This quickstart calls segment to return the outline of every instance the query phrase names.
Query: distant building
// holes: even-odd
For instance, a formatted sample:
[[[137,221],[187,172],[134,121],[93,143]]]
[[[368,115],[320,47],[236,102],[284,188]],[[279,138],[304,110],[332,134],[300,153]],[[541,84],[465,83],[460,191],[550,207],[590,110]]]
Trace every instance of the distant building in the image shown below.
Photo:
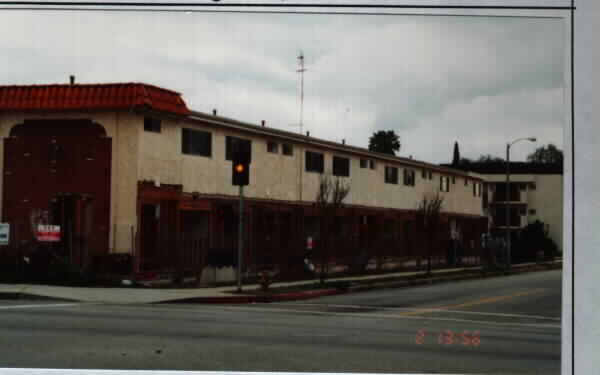
[[[482,177],[476,174],[415,160],[370,152],[365,149],[271,128],[264,123],[256,125],[212,114],[190,111],[179,93],[142,83],[96,84],[72,84],[0,87],[0,157],[4,172],[0,176],[2,221],[11,223],[11,246],[16,247],[34,244],[31,223],[32,211],[49,210],[63,226],[63,243],[75,263],[88,263],[111,254],[124,254],[133,256],[135,271],[170,271],[178,268],[193,269],[205,249],[209,262],[226,264],[234,256],[238,241],[238,188],[231,184],[231,142],[240,140],[251,144],[250,185],[245,188],[245,264],[250,268],[269,263],[282,264],[305,253],[306,237],[311,236],[319,246],[319,213],[313,205],[322,173],[341,178],[350,185],[350,193],[336,221],[335,234],[338,239],[335,256],[342,260],[363,251],[386,256],[409,257],[420,254],[423,239],[432,234],[418,233],[415,222],[415,210],[425,193],[440,193],[443,197],[443,230],[436,240],[435,254],[443,256],[451,230],[474,255],[486,223],[482,203]]]
[[[485,179],[482,206],[489,214],[492,233],[501,236],[505,236],[506,226],[506,204],[510,205],[510,230],[516,232],[533,222],[538,220],[544,223],[549,235],[562,250],[563,241],[563,165],[522,162],[510,162],[510,190],[508,200],[506,196],[506,163],[502,162],[473,162],[461,168],[480,174]]]

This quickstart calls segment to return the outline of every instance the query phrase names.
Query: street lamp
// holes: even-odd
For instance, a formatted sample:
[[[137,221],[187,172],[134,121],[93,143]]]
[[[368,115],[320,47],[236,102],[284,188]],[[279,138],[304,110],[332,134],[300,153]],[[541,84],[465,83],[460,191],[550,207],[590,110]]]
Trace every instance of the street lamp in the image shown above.
[[[526,137],[517,139],[512,142],[507,144],[506,149],[506,198],[505,196],[506,204],[506,214],[505,223],[506,227],[507,257],[507,268],[510,268],[511,264],[511,246],[510,223],[510,191],[509,187],[510,181],[510,147],[514,144],[520,141],[525,140],[532,142],[536,142],[536,138],[532,137]]]

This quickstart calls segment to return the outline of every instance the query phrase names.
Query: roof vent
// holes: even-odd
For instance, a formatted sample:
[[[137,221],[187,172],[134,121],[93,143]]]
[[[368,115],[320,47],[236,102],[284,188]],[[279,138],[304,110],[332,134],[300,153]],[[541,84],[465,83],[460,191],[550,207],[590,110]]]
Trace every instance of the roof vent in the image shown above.
[[[215,117],[217,114],[217,109],[213,109],[213,110],[212,112]]]
[[[342,139],[342,145],[345,145],[345,139]]]
[[[75,76],[73,75],[71,75],[69,76],[70,80],[70,85],[74,85],[75,83]]]
[[[261,120],[261,124],[264,128],[265,126],[265,120]]]
[[[306,132],[306,136],[310,137],[308,136],[310,136],[310,132],[308,131]]]

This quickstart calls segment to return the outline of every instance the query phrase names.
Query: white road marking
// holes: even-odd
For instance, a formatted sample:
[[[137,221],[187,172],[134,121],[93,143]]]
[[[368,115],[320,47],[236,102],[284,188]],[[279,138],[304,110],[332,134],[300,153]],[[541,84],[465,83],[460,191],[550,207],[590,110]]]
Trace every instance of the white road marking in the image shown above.
[[[471,311],[453,310],[429,308],[413,308],[391,307],[380,306],[358,305],[348,305],[326,304],[304,303],[295,303],[291,304],[279,303],[271,303],[271,305],[277,304],[291,306],[293,305],[315,307],[334,308],[374,309],[387,311],[394,312],[392,311],[403,312],[418,312],[424,310],[428,312],[454,313],[458,314],[473,315],[508,317],[525,318],[556,321],[561,321],[561,318],[552,317],[535,315],[500,313],[487,312]]]
[[[39,308],[63,307],[71,306],[82,305],[82,303],[64,303],[60,304],[40,304],[18,305],[14,305],[0,306],[0,310],[17,309]]]
[[[460,322],[472,324],[472,323],[489,325],[519,327],[544,328],[549,328],[560,329],[561,325],[550,324],[520,323],[507,323],[488,321],[436,317],[424,316],[404,316],[396,314],[361,313],[345,313],[317,311],[264,307],[257,308],[241,307],[228,307],[223,310],[238,311],[259,312],[263,311],[280,312],[291,312],[309,315],[314,314],[326,316],[352,317],[359,318],[372,318],[395,319],[410,319],[440,321],[445,321]]]

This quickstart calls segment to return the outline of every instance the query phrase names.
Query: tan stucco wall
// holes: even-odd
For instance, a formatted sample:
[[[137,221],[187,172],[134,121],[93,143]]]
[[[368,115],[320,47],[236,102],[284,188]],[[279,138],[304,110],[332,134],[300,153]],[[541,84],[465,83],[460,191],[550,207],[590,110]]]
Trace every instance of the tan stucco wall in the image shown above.
[[[537,219],[549,225],[549,233],[551,237],[562,250],[563,246],[563,187],[564,179],[562,175],[535,175],[536,189],[528,191],[528,198],[529,208],[536,209],[536,215],[528,215],[528,221],[532,222]]]
[[[103,126],[106,131],[108,137],[112,138],[111,185],[110,226],[109,251],[114,252],[129,252],[132,246],[131,233],[131,227],[136,225],[136,218],[137,176],[138,152],[138,139],[137,134],[141,128],[142,121],[140,117],[131,113],[98,112],[96,113],[72,113],[32,114],[17,113],[0,115],[0,135],[3,139],[8,137],[11,128],[27,119],[89,119]],[[0,165],[3,165],[4,144],[3,141],[0,145]],[[2,175],[0,175],[0,197],[2,193]],[[2,203],[0,198],[0,212]],[[137,123],[139,126],[130,126]]]
[[[245,134],[235,130],[192,122],[179,123],[165,120],[162,124],[161,133],[142,132],[140,138],[140,179],[152,180],[170,184],[182,184],[184,191],[211,194],[237,195],[238,187],[231,185],[231,162],[225,160],[225,135],[231,135],[252,140],[252,160],[250,174],[250,185],[245,188],[245,196],[250,197],[283,200],[293,200],[314,201],[317,191],[320,174],[304,171],[304,156],[306,150],[324,153],[325,174],[331,174],[333,155],[351,158],[350,177],[344,178],[350,185],[350,193],[345,203],[349,204],[406,209],[415,209],[418,201],[424,193],[433,193],[439,190],[439,173],[433,172],[433,180],[421,180],[421,169],[415,169],[416,182],[414,187],[404,185],[402,165],[390,162],[376,161],[376,170],[359,168],[359,157],[348,153],[330,151],[318,146],[306,145],[294,143],[293,156],[282,155],[281,141],[273,140],[280,143],[278,154],[267,153],[267,136]],[[465,187],[463,177],[456,177],[456,184],[450,184],[450,193],[440,193],[444,198],[444,211],[476,215],[482,215],[481,197],[473,197],[472,181]],[[210,131],[212,135],[212,157],[182,155],[181,150],[181,127]],[[384,179],[384,165],[393,165],[398,167],[399,184],[385,184]],[[302,174],[301,198],[298,174]]]

